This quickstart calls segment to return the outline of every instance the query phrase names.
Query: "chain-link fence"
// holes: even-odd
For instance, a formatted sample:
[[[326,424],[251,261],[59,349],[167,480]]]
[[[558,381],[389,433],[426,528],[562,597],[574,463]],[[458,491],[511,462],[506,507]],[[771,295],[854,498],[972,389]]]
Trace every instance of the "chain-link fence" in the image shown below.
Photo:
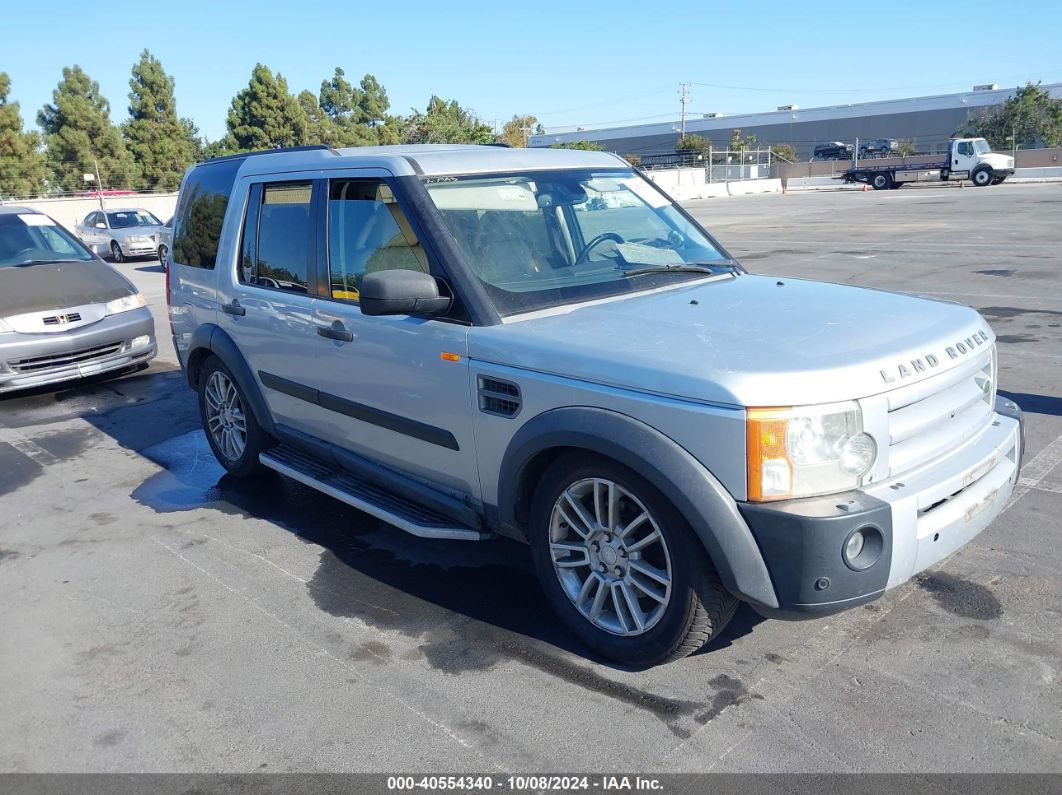
[[[704,168],[705,178],[708,183],[752,180],[770,178],[772,165],[778,162],[788,162],[783,158],[778,158],[769,147],[735,149],[718,149],[710,148],[703,152],[679,152],[663,155],[648,155],[641,158],[640,167],[645,170],[684,168]]]

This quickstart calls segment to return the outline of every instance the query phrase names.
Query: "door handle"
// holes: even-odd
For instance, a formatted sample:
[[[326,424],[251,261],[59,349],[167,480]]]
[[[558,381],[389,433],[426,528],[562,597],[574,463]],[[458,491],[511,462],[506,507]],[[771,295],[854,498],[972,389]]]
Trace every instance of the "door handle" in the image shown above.
[[[317,326],[317,335],[330,339],[343,342],[352,342],[354,338],[353,333],[347,330],[339,321],[335,321],[330,327]]]
[[[236,316],[246,316],[246,309],[239,304],[238,300],[233,300],[232,304],[222,304],[221,308],[224,313]]]

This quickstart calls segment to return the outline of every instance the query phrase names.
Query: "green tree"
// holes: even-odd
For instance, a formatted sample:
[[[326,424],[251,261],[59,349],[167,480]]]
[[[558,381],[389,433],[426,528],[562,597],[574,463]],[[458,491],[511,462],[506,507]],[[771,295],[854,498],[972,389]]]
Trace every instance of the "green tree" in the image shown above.
[[[6,73],[0,72],[0,196],[22,196],[38,194],[42,189],[45,173],[45,165],[39,151],[40,139],[36,132],[24,132],[19,103],[9,101],[10,79]]]
[[[994,149],[1008,149],[1015,145],[1027,148],[1062,146],[1062,99],[1056,99],[1039,84],[1029,83],[1015,91],[1014,95],[1000,105],[987,109],[960,132],[986,138]]]
[[[911,138],[900,139],[897,143],[895,154],[899,156],[907,156],[915,154],[918,150],[916,140]]]
[[[527,147],[530,136],[537,122],[537,118],[531,115],[515,115],[504,124],[499,141],[507,144],[512,147],[523,148]]]
[[[605,151],[605,146],[596,142],[585,140],[580,140],[572,142],[552,144],[550,148],[559,149],[569,149],[591,151]]]
[[[304,90],[298,95],[297,100],[307,119],[307,128],[305,137],[301,144],[326,144],[334,147],[338,142],[335,126],[330,118],[321,107],[317,97],[310,90]]]
[[[371,127],[376,127],[389,122],[388,111],[390,107],[389,99],[385,88],[381,86],[375,77],[367,73],[360,82],[360,90],[357,104],[360,117],[359,121]]]
[[[334,137],[333,146],[358,146],[378,143],[378,138],[368,121],[381,121],[369,118],[373,114],[386,115],[381,110],[381,106],[387,103],[385,91],[372,79],[373,98],[367,98],[366,93],[346,80],[344,70],[336,66],[332,80],[322,81],[318,99],[319,105],[330,122]],[[363,84],[372,77],[367,74]]]
[[[306,113],[288,89],[287,81],[279,72],[275,74],[267,67],[259,63],[254,68],[247,88],[240,90],[233,99],[228,113],[227,127],[238,151],[247,151],[296,146],[306,140],[308,127]]]
[[[639,166],[641,163],[641,158],[638,154],[634,153],[628,153],[623,156],[625,160],[633,166]]]
[[[94,172],[94,160],[98,165],[103,187],[139,187],[139,176],[136,164],[125,145],[118,129],[111,123],[109,102],[99,94],[99,86],[77,65],[63,69],[63,77],[53,94],[53,104],[45,105],[38,115],[38,123],[43,130],[46,147],[45,159],[54,187],[68,192],[85,189],[83,174]]]
[[[735,127],[732,132],[728,148],[732,151],[754,148],[757,144],[757,139],[755,135],[741,136],[741,130]]]
[[[424,113],[414,109],[413,114],[405,120],[404,140],[408,143],[461,143],[486,144],[495,142],[495,136],[491,127],[483,122],[469,109],[462,108],[456,100],[444,100],[437,96],[432,96]]]
[[[178,118],[174,96],[174,79],[166,74],[161,64],[146,48],[132,70],[129,112],[130,117],[122,129],[128,147],[140,169],[144,186],[150,189],[173,190],[179,187],[183,173],[195,161],[200,148],[197,130],[192,121]]]
[[[797,154],[795,149],[792,144],[785,143],[771,145],[772,152],[775,156],[791,163],[797,162]]]
[[[709,138],[696,134],[689,134],[682,138],[677,142],[675,147],[677,152],[706,153],[712,146],[712,142]]]

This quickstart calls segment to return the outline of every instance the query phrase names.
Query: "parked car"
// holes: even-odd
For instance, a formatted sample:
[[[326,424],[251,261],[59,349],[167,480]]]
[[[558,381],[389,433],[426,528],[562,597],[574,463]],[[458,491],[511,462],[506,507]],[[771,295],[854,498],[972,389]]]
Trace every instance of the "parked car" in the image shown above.
[[[870,157],[887,157],[892,156],[899,149],[899,142],[895,139],[880,138],[867,141],[860,144],[859,153],[861,158]]]
[[[853,146],[839,141],[835,141],[815,146],[814,152],[814,158],[828,160],[835,159],[851,159],[853,152]]]
[[[547,600],[562,621],[590,648],[629,665],[644,666],[684,657],[718,635],[743,600],[765,615],[788,619],[826,615],[869,602],[967,544],[1001,512],[1017,482],[1022,449],[1020,408],[996,395],[997,356],[992,330],[978,312],[959,304],[849,286],[750,274],[677,204],[619,157],[605,152],[463,146],[408,146],[336,150],[323,147],[220,158],[194,166],[185,177],[177,204],[168,286],[174,342],[189,385],[197,391],[206,439],[221,465],[234,476],[251,476],[263,465],[418,536],[473,541],[500,534],[526,541]]]
[[[147,363],[156,353],[153,318],[143,296],[122,274],[99,258],[69,232],[46,215],[31,209],[0,205],[0,393],[61,382]]]
[[[160,264],[164,270],[168,270],[169,260],[169,253],[172,247],[173,216],[165,224],[161,226],[158,235],[158,247],[157,254]]]
[[[114,262],[122,262],[128,257],[141,257],[156,256],[162,222],[151,213],[143,209],[118,209],[90,212],[75,230],[83,242],[94,252],[102,256],[110,256]]]

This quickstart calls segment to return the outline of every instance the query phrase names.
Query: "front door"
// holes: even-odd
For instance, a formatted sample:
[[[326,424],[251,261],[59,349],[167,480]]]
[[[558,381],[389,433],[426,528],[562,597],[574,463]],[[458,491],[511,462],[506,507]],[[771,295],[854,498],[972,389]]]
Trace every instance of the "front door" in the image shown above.
[[[955,142],[953,146],[951,168],[953,177],[959,178],[968,177],[970,172],[975,166],[977,162],[977,156],[974,149],[973,142],[969,140],[961,140]]]
[[[365,273],[386,269],[434,270],[387,181],[371,172],[355,178],[334,178],[327,181],[326,227],[319,248],[321,273],[329,276],[319,280],[319,297],[313,307],[316,364],[311,386],[319,391],[321,407],[315,419],[317,436],[404,473],[447,487],[460,496],[478,497],[480,491],[472,430],[466,324],[446,320],[404,316],[363,316],[358,304],[360,282]]]

